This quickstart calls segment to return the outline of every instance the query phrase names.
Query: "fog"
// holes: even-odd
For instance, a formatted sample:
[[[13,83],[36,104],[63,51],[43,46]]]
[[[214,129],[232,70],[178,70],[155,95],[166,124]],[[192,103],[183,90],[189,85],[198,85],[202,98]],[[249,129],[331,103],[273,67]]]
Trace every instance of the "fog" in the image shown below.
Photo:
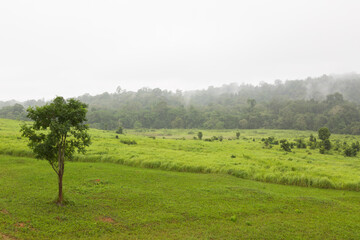
[[[309,76],[320,76],[324,74],[359,72],[360,40],[360,18],[358,12],[360,5],[358,1],[212,1],[93,1],[1,1],[0,9],[0,100],[50,99],[58,95],[69,97],[81,95],[85,93],[98,94],[107,91],[113,93],[118,85],[130,91],[145,87],[174,90],[204,89],[211,85],[220,86],[234,82],[239,84],[248,83],[273,82],[277,79],[304,79]]]

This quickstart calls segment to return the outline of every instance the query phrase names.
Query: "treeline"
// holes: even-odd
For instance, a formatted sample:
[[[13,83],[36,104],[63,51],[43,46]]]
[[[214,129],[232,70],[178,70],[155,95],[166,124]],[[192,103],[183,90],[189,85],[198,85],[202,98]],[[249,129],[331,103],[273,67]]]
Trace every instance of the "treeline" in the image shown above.
[[[281,129],[316,130],[325,126],[335,133],[360,134],[360,98],[357,93],[360,89],[360,75],[350,75],[339,77],[323,76],[319,78],[281,82],[277,81],[273,84],[262,83],[258,86],[230,84],[218,88],[210,87],[206,90],[178,92],[157,89],[143,88],[135,92],[123,90],[119,86],[115,93],[105,93],[94,96],[86,94],[77,98],[82,101],[89,104],[88,121],[92,127],[110,130],[116,129],[120,126],[124,128],[192,128],[217,129],[251,129],[258,128]],[[24,109],[20,112],[20,106],[17,104],[0,109],[0,117],[19,119],[24,119]],[[37,101],[35,105],[44,103]]]
[[[148,90],[146,96],[141,94],[134,98],[128,98],[119,109],[105,108],[97,107],[93,106],[89,108],[88,117],[89,123],[94,127],[102,129],[115,129],[121,126],[125,128],[193,128],[216,129],[254,129],[258,128],[281,129],[316,130],[325,126],[335,133],[360,134],[360,112],[359,105],[346,101],[340,93],[328,95],[324,101],[308,100],[274,100],[267,102],[258,102],[254,99],[248,99],[245,103],[241,101],[237,101],[235,96],[216,103],[212,103],[205,106],[197,105],[185,105],[175,101],[171,103],[167,102],[165,97],[163,98],[154,90]],[[106,98],[114,98],[117,94],[109,95]]]

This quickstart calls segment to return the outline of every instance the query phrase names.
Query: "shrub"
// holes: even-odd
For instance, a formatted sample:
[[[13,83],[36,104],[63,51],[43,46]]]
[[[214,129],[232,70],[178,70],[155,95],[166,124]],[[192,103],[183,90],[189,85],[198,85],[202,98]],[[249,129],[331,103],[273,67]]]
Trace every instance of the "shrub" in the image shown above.
[[[351,147],[346,147],[344,150],[344,155],[350,157],[356,156],[357,154],[357,153],[356,149],[354,149]]]
[[[123,134],[123,128],[121,127],[119,127],[116,131],[117,134]]]
[[[296,147],[299,148],[306,148],[307,146],[304,140],[302,139],[295,139],[296,143]]]
[[[323,141],[323,145],[326,150],[330,150],[331,148],[331,143],[329,139],[326,139]]]
[[[312,133],[309,138],[309,141],[315,143],[316,143],[316,139],[313,135]]]
[[[119,141],[121,142],[121,143],[129,145],[135,145],[138,143],[134,140],[123,139]]]
[[[218,140],[218,137],[214,136],[210,139],[212,139],[214,141]]]
[[[320,154],[325,154],[325,150],[324,146],[321,146],[319,149]]]
[[[320,128],[318,131],[318,135],[319,139],[324,140],[329,139],[329,138],[331,134],[328,128],[324,127]]]
[[[281,141],[280,139],[280,144],[281,142],[280,146],[283,150],[287,152],[291,152],[291,145],[286,139],[282,139]]]

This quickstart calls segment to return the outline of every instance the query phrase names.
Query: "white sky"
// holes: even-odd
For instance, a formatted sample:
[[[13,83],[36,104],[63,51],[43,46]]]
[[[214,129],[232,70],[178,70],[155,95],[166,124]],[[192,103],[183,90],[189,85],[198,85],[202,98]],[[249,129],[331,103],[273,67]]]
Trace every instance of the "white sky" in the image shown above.
[[[131,91],[143,87],[158,87],[172,90],[179,89],[200,89],[232,82],[244,83],[272,82],[276,79],[293,79],[335,73],[360,72],[360,1],[342,0],[250,0],[246,1],[236,0],[181,0],[176,1],[164,0],[112,0],[30,1],[0,0],[0,100],[50,99],[58,95],[69,97],[81,95],[85,93],[98,94],[105,91],[114,92],[117,86]]]

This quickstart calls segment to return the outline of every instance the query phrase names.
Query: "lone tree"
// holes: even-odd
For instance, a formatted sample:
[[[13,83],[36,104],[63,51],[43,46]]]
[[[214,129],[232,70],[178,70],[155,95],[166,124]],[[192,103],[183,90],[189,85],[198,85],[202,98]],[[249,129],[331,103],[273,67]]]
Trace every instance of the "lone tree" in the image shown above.
[[[324,127],[323,127],[318,130],[318,136],[322,141],[322,146],[320,148],[320,153],[324,154],[325,153],[324,149],[326,150],[330,150],[331,148],[331,143],[329,139],[331,135],[331,134],[328,128]]]
[[[327,139],[330,139],[328,138],[332,135],[331,134],[328,128],[324,127],[320,128],[318,131],[318,135],[319,139],[323,140],[323,141]]]
[[[201,140],[203,136],[203,133],[202,132],[198,132],[197,137],[198,135],[199,140]]]
[[[63,179],[65,159],[71,159],[76,149],[80,153],[85,153],[85,147],[90,146],[90,136],[87,132],[88,126],[84,122],[86,121],[87,105],[77,100],[73,99],[66,100],[62,97],[56,97],[52,102],[41,107],[29,107],[27,110],[27,117],[35,121],[30,125],[23,124],[21,127],[22,136],[27,137],[29,140],[28,146],[32,149],[37,159],[44,159],[48,161],[58,176],[58,184],[59,190],[57,204],[62,205],[63,201],[62,181]]]

